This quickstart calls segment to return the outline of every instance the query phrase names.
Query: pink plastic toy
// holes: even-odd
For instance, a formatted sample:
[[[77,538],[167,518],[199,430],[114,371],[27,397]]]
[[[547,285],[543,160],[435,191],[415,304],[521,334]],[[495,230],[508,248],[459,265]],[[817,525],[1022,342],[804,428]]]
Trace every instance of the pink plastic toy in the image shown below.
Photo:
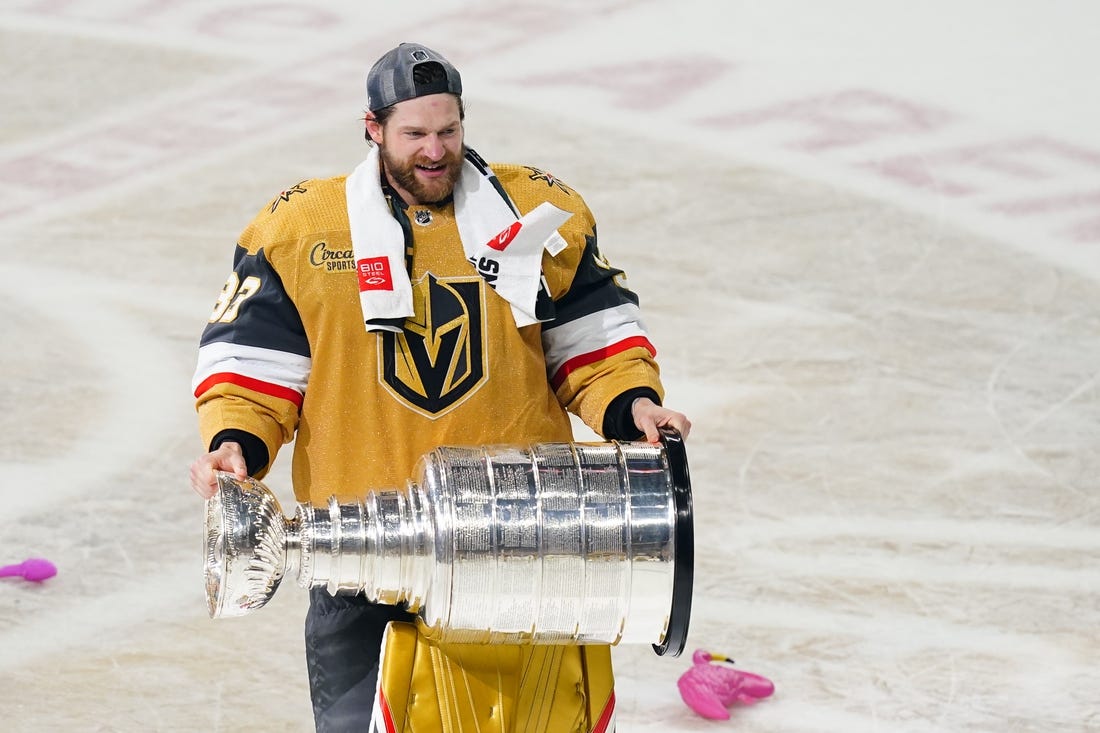
[[[722,655],[712,654],[700,649],[695,651],[692,658],[693,666],[678,679],[678,686],[682,697],[686,704],[702,717],[710,719],[723,720],[731,718],[727,708],[735,703],[750,704],[774,694],[774,684],[766,678],[755,674],[712,663],[712,661],[734,663],[731,659]]]
[[[57,575],[57,567],[48,560],[40,558],[29,558],[21,563],[0,567],[0,577],[21,577],[29,581],[40,582]]]

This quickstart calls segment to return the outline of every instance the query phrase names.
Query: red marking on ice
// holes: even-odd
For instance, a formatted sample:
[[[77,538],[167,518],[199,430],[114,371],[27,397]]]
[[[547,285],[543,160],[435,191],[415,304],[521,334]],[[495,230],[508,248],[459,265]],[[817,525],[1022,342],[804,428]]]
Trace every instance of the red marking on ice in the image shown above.
[[[1076,214],[1082,210],[1091,210],[1097,212],[1097,216],[1078,221],[1069,226],[1063,231],[1069,240],[1078,243],[1100,243],[1100,190],[1012,200],[991,205],[988,209],[1013,217],[1036,216],[1057,216],[1061,218]]]
[[[1080,176],[1080,168],[1100,170],[1100,153],[1041,137],[1001,140],[994,143],[899,156],[864,164],[866,168],[871,169],[890,179],[917,188],[933,190],[948,196],[960,197],[981,193],[996,193],[997,189],[1023,182],[1046,190],[1059,179]]]
[[[757,110],[730,113],[698,120],[703,126],[720,129],[737,129],[782,123],[805,129],[808,134],[785,143],[787,147],[811,152],[857,145],[886,138],[924,135],[949,125],[956,117],[944,110],[865,89],[854,89],[821,96],[792,100]]]
[[[516,83],[533,86],[571,86],[603,90],[613,97],[618,106],[629,109],[650,109],[666,107],[680,101],[695,91],[715,82],[733,68],[733,64],[721,58],[701,56],[685,60],[675,59],[636,60],[629,63],[564,70],[558,73],[533,75],[514,79]]]

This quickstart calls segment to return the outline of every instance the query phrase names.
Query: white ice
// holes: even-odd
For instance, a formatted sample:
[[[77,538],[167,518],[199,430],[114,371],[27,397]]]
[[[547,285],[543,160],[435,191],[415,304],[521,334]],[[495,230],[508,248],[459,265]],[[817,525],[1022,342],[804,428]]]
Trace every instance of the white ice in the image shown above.
[[[1098,5],[1084,0],[748,2],[743,0],[390,3],[137,0],[6,0],[0,7],[0,317],[0,508],[3,564],[38,555],[55,561],[60,574],[40,585],[0,579],[0,716],[11,731],[306,731],[311,722],[300,635],[305,593],[289,585],[263,611],[236,621],[207,618],[201,575],[201,500],[187,488],[186,466],[200,450],[189,386],[198,336],[224,279],[238,230],[280,190],[302,179],[346,173],[365,155],[361,124],[364,74],[372,59],[401,40],[438,47],[464,71],[468,141],[490,160],[534,164],[579,190],[597,213],[604,255],[628,272],[659,350],[670,404],[691,414],[695,427],[688,445],[697,511],[696,587],[687,656],[663,659],[641,645],[615,648],[620,732],[1100,732],[1100,123]],[[776,695],[718,724],[698,717],[680,701],[675,684],[696,647],[724,653],[776,683]],[[287,453],[267,482],[290,501]]]

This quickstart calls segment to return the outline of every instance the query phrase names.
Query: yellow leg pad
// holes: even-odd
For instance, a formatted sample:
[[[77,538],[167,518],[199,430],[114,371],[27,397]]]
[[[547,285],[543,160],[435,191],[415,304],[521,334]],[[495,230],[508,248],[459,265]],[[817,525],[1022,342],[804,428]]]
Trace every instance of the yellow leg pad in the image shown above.
[[[444,644],[424,637],[413,623],[390,622],[384,637],[377,699],[372,730],[393,733],[609,733],[614,730],[614,682],[609,646],[601,645]]]

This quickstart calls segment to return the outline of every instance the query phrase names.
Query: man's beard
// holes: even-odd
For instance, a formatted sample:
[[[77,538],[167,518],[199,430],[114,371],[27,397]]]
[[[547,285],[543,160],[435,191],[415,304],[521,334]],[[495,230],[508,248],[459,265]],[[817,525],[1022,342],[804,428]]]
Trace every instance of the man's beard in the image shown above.
[[[446,171],[444,176],[426,181],[417,177],[416,168],[418,164],[429,168],[434,164],[429,160],[417,158],[401,161],[393,158],[383,145],[380,150],[386,171],[399,187],[406,191],[416,199],[415,203],[432,204],[442,202],[451,196],[462,169],[462,155],[448,153],[434,165],[446,165]]]

